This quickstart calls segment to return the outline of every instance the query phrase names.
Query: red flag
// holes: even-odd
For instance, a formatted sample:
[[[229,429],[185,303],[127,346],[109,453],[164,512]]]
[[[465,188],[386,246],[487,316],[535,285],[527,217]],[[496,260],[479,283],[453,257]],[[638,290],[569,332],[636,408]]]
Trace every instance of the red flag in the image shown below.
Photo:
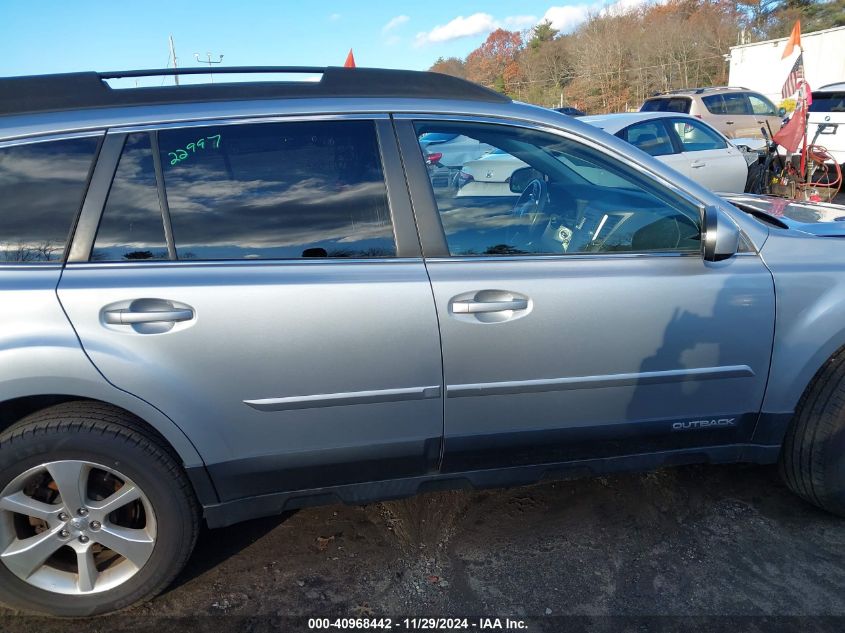
[[[800,19],[794,25],[782,56],[782,60],[788,57],[793,53],[795,46],[801,47],[801,38]]]
[[[356,66],[354,57],[352,49],[351,48],[344,64],[345,69],[346,68],[355,68]]]
[[[802,100],[787,123],[773,136],[773,140],[793,154],[797,151],[803,140],[806,124],[806,115],[804,107],[804,101]]]

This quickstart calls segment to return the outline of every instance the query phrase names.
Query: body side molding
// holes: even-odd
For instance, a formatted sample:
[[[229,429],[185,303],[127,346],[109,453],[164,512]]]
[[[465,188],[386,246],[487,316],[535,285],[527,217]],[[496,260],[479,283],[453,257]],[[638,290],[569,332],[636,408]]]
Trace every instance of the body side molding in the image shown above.
[[[279,411],[364,404],[384,402],[392,402],[438,398],[441,394],[440,385],[404,388],[362,391],[310,395],[248,400],[242,402],[254,409],[261,411]]]
[[[543,392],[564,390],[587,389],[673,382],[681,382],[694,379],[699,380],[751,377],[755,375],[753,370],[747,365],[727,366],[626,373],[592,376],[583,376],[517,381],[448,385],[446,394],[449,398]]]

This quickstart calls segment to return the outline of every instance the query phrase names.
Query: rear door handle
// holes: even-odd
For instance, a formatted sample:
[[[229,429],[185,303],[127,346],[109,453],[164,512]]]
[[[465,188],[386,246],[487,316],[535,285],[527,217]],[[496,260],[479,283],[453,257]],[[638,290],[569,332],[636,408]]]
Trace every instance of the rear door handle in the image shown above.
[[[149,323],[180,322],[192,319],[194,315],[193,310],[189,309],[181,309],[150,311],[135,311],[123,309],[117,310],[108,310],[103,313],[105,322],[109,324],[123,325],[127,325]]]
[[[472,314],[524,310],[528,308],[528,299],[511,299],[513,300],[495,301],[483,301],[465,300],[453,301],[452,306],[452,311],[457,314]]]
[[[734,123],[734,121],[725,121],[725,124],[728,125],[733,125]]]

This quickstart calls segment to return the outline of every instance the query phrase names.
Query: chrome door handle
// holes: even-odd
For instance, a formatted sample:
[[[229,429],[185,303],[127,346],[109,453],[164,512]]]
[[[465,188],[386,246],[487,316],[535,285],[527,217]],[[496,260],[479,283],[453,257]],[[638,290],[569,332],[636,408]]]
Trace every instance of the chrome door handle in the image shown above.
[[[512,299],[514,300],[496,301],[485,301],[461,300],[452,302],[452,311],[457,314],[472,314],[498,312],[514,310],[526,310],[528,307],[528,299]]]
[[[691,167],[695,169],[704,167],[706,166],[706,162],[700,161],[695,161],[691,163]]]
[[[126,325],[148,323],[171,322],[177,322],[186,321],[192,319],[194,315],[193,310],[189,309],[178,309],[158,311],[134,311],[121,309],[119,310],[111,310],[103,312],[105,322],[111,324]]]

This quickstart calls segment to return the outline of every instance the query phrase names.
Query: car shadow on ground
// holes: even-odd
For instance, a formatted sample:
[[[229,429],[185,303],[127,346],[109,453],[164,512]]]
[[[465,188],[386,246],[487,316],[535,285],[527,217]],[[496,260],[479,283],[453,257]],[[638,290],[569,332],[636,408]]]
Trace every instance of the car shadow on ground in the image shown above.
[[[228,560],[278,527],[297,512],[289,511],[280,515],[260,518],[217,529],[210,529],[203,523],[195,548],[185,567],[165,593],[175,590]]]

